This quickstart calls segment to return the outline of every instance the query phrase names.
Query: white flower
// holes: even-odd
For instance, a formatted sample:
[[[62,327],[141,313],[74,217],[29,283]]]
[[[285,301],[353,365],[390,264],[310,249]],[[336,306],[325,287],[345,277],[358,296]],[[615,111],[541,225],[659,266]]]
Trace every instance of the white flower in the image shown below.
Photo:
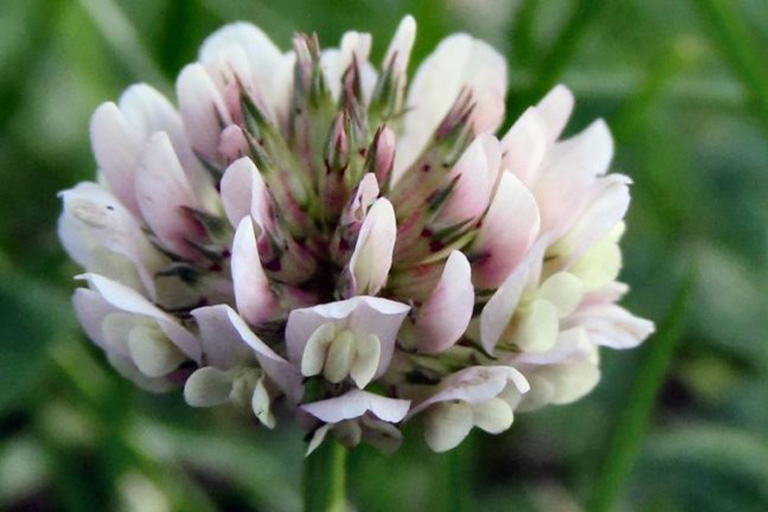
[[[369,61],[373,40],[368,33],[346,32],[337,48],[321,49],[315,36],[295,35],[291,51],[280,50],[259,28],[243,22],[225,26],[204,41],[197,61],[184,67],[176,82],[176,106],[147,84],[132,85],[116,103],[101,104],[91,121],[91,140],[98,171],[98,183],[83,183],[63,192],[59,234],[65,250],[86,272],[73,300],[80,324],[119,372],[146,389],[163,391],[183,386],[186,402],[195,407],[231,404],[251,411],[266,427],[275,428],[281,408],[295,413],[300,426],[312,432],[311,452],[329,432],[350,446],[364,439],[390,449],[400,441],[399,421],[423,414],[427,443],[439,452],[454,447],[475,427],[496,434],[510,427],[514,411],[573,401],[599,381],[598,348],[633,348],[653,331],[653,325],[616,305],[627,287],[617,282],[622,260],[619,243],[629,202],[629,178],[606,174],[614,150],[610,134],[602,120],[565,141],[560,138],[575,102],[567,88],[557,85],[538,105],[530,107],[505,135],[493,135],[505,116],[506,63],[490,45],[464,34],[449,36],[419,66],[409,86],[406,73],[417,28],[413,17],[403,19],[378,68]]]

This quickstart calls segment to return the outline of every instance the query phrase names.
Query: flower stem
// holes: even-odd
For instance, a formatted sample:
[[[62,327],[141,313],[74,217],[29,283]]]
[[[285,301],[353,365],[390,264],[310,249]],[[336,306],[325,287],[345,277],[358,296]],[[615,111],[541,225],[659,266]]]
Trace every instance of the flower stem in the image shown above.
[[[303,488],[304,508],[305,512],[343,512],[346,508],[345,492],[346,472],[346,459],[347,449],[335,440],[326,440],[314,453],[305,459]]]

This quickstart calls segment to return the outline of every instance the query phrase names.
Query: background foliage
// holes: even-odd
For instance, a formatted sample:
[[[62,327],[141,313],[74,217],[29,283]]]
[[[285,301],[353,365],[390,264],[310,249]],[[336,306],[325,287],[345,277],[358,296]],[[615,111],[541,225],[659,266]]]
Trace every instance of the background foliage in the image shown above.
[[[303,444],[297,430],[266,431],[225,410],[202,414],[186,407],[180,395],[148,396],[116,377],[75,326],[68,302],[74,269],[56,241],[57,191],[93,176],[94,166],[88,144],[88,120],[93,109],[135,81],[146,81],[169,93],[180,66],[191,60],[205,35],[227,20],[250,19],[286,48],[294,31],[317,31],[323,44],[335,44],[345,29],[353,28],[374,34],[374,57],[380,58],[400,17],[410,11],[420,24],[413,60],[418,63],[444,35],[461,30],[488,40],[509,57],[509,121],[558,80],[574,88],[578,101],[572,132],[596,117],[606,117],[618,142],[614,169],[635,179],[623,278],[634,287],[627,301],[633,311],[661,322],[661,332],[638,351],[603,354],[604,378],[596,393],[576,404],[520,416],[511,432],[498,437],[476,434],[459,449],[441,457],[428,452],[414,431],[396,456],[387,458],[364,446],[351,453],[349,497],[359,510],[625,510],[768,511],[768,221],[768,3],[764,0],[516,0],[361,0],[347,3],[330,0],[7,0],[0,5],[0,419],[0,510],[298,510]]]

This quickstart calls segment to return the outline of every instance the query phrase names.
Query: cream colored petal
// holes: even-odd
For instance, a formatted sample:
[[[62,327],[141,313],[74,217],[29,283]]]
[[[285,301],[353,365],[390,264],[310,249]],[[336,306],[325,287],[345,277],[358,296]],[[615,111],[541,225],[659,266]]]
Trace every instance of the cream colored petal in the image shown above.
[[[187,359],[183,353],[175,347],[155,323],[140,323],[131,329],[128,335],[127,344],[132,360],[140,371],[149,377],[159,377],[164,376],[176,369]]]
[[[355,336],[350,330],[345,330],[338,334],[329,347],[326,358],[323,370],[323,374],[326,379],[333,383],[339,383],[345,379],[349,374],[355,357]]]
[[[184,392],[184,397],[187,404],[193,407],[208,407],[228,403],[230,399],[229,396],[232,389],[232,376],[229,372],[225,372],[213,367],[205,367],[199,369],[192,373],[185,383]]]
[[[546,352],[555,344],[559,330],[558,311],[556,306],[547,300],[539,299],[532,303],[523,310],[518,312],[519,316],[513,339],[514,343],[524,351],[537,352]]]
[[[478,404],[471,405],[472,410],[474,425],[488,433],[494,434],[498,434],[505,431],[511,427],[514,418],[512,410],[509,404],[500,398],[493,398],[489,400]]]
[[[355,349],[354,360],[350,369],[350,376],[359,389],[363,389],[374,377],[380,362],[381,352],[381,345],[378,337],[374,334],[364,334],[357,336]]]
[[[565,272],[559,272],[549,277],[532,295],[531,299],[545,299],[554,305],[557,309],[558,318],[563,318],[573,313],[581,302],[584,292],[584,287],[580,279],[571,273]]]
[[[318,375],[322,372],[326,359],[329,347],[336,335],[336,329],[333,323],[329,322],[324,324],[317,328],[309,338],[305,346],[301,361],[301,374],[307,377]]]
[[[253,393],[251,401],[251,408],[254,414],[260,422],[268,428],[273,429],[276,425],[276,420],[270,408],[271,400],[264,385],[264,379],[262,378],[257,380]]]
[[[434,452],[445,452],[459,445],[470,432],[474,425],[472,409],[467,403],[455,403],[445,402],[434,405],[427,410],[424,416],[424,433],[427,444]]]

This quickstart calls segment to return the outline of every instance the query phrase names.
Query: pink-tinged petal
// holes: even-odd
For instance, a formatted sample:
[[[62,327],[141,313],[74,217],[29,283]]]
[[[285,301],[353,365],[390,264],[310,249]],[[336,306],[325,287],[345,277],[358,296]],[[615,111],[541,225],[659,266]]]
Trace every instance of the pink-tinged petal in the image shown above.
[[[369,210],[362,225],[355,248],[349,263],[355,295],[374,295],[379,292],[384,285],[392,265],[392,256],[397,235],[395,213],[392,204],[385,198],[377,199]]]
[[[510,172],[519,178],[529,189],[535,181],[550,143],[548,133],[548,126],[538,109],[531,107],[516,121],[501,141],[501,147],[503,154],[501,168]]]
[[[142,133],[128,121],[115,103],[110,103],[101,104],[92,115],[90,126],[91,144],[96,162],[102,173],[111,191],[133,215],[140,218],[140,211],[136,200],[134,184],[136,171],[139,165],[141,145],[143,141]]]
[[[480,316],[480,333],[482,346],[488,354],[492,354],[495,347],[513,317],[523,293],[531,281],[536,282],[546,246],[546,239],[542,239],[533,246],[522,263],[511,273],[496,291],[483,309]]]
[[[396,423],[400,421],[407,415],[410,404],[409,400],[389,398],[360,390],[354,389],[341,396],[325,400],[302,405],[300,408],[325,423],[331,424],[358,418],[369,412],[385,422]]]
[[[573,109],[574,103],[574,98],[572,92],[564,85],[558,84],[541,100],[537,106],[538,110],[547,124],[548,130],[548,136],[550,143],[558,139],[566,125]]]
[[[181,256],[194,260],[200,259],[200,254],[186,240],[200,240],[205,234],[204,227],[183,208],[201,209],[201,207],[185,175],[167,134],[160,132],[151,136],[145,147],[141,167],[136,177],[136,188],[137,198],[143,217],[154,233],[169,250]]]
[[[379,183],[383,184],[387,184],[394,165],[396,142],[396,137],[393,131],[389,127],[385,126],[379,131],[375,141],[375,159],[373,171]]]
[[[242,338],[230,321],[230,307],[222,304],[207,306],[192,310],[191,314],[194,318],[199,328],[202,351],[207,364],[223,370],[229,369],[248,360],[251,353],[247,345],[243,342]]]
[[[614,281],[603,287],[585,294],[581,304],[582,307],[590,305],[612,303],[618,302],[623,296],[627,294],[629,290],[629,286],[624,283]]]
[[[181,72],[176,83],[176,87],[181,113],[188,136],[192,146],[197,152],[210,161],[220,163],[221,159],[218,152],[221,130],[231,123],[231,118],[223,99],[204,67],[199,64],[189,64]]]
[[[574,262],[588,249],[608,235],[611,231],[624,217],[629,207],[630,199],[628,184],[630,179],[622,175],[612,174],[594,184],[587,197],[588,205],[569,232],[560,240],[556,244],[557,252],[567,256],[567,262]]]
[[[132,126],[139,130],[142,135],[142,141],[146,141],[150,136],[158,132],[166,132],[196,196],[207,206],[212,206],[216,200],[216,193],[209,173],[202,164],[192,150],[186,135],[181,117],[171,102],[162,94],[147,84],[135,84],[122,93],[118,104],[121,111]]]
[[[506,92],[506,62],[502,55],[486,43],[475,39],[466,34],[455,34],[441,41],[433,53],[424,60],[417,71],[408,93],[407,108],[403,121],[403,136],[399,138],[393,178],[394,183],[419,155],[441,122],[463,90],[470,92],[475,105],[470,121],[474,134],[493,132],[497,129],[504,115],[504,99]]]
[[[567,325],[573,325],[580,326],[586,329],[594,343],[616,349],[626,349],[636,347],[655,331],[654,323],[633,315],[625,309],[615,304],[598,304],[581,308],[568,319]]]
[[[345,226],[353,224],[361,224],[365,218],[369,209],[379,196],[380,191],[376,176],[371,173],[367,173],[362,178],[351,201],[342,212],[340,219],[340,225]]]
[[[401,80],[403,85],[408,66],[410,56],[416,34],[416,22],[412,15],[406,15],[401,21],[389,46],[382,62],[384,67],[389,66],[391,61],[393,74]]]
[[[222,89],[226,87],[228,79],[231,79],[233,55],[239,55],[236,59],[245,58],[245,64],[235,63],[241,80],[249,82],[247,85],[257,92],[266,107],[268,115],[276,115],[281,108],[283,91],[277,89],[278,84],[274,79],[275,69],[280,66],[284,56],[276,45],[256,26],[242,21],[223,26],[208,37],[203,44],[199,53],[199,61],[203,64],[210,75]]]
[[[275,352],[255,334],[251,330],[243,319],[231,308],[225,305],[226,312],[231,326],[236,330],[242,341],[252,349],[256,358],[266,374],[286,395],[292,406],[298,403],[302,395],[302,378],[300,372],[292,365]]]
[[[342,88],[342,78],[347,69],[356,61],[362,74],[363,68],[370,67],[368,60],[371,47],[372,39],[370,34],[350,31],[343,35],[339,49],[328,49],[323,51],[321,57],[321,65],[326,83],[334,100],[339,98]],[[371,94],[363,94],[367,99]],[[370,85],[363,90],[370,90]]]
[[[477,137],[462,155],[446,178],[446,183],[456,180],[448,198],[438,214],[436,223],[438,227],[448,227],[478,218],[487,208],[497,182],[501,158],[501,149],[498,141],[493,135],[484,134]]]
[[[540,206],[543,231],[554,231],[561,236],[573,222],[574,212],[596,177],[606,172],[613,155],[613,142],[609,131],[604,121],[597,120],[579,134],[555,145],[544,164],[538,180],[533,190]]]
[[[497,396],[505,389],[510,382],[516,387],[519,393],[526,393],[530,387],[525,377],[517,370],[508,366],[473,366],[460,371],[445,378],[438,387],[437,393],[418,403],[411,409],[407,416],[409,418],[437,403],[453,401],[459,401],[471,404],[481,403]]]
[[[305,346],[311,335],[323,324],[331,322],[360,333],[375,334],[378,338],[382,349],[376,375],[379,376],[387,370],[393,354],[396,335],[410,308],[408,305],[386,299],[376,297],[358,296],[347,300],[324,304],[302,309],[294,309],[289,316],[285,335],[289,359],[298,365],[301,361]]]
[[[540,217],[538,204],[529,190],[519,179],[509,172],[504,172],[493,200],[484,218],[477,236],[470,249],[471,253],[478,255],[473,265],[473,281],[475,286],[482,289],[494,288],[500,285],[521,262],[539,234],[540,224]]]
[[[432,292],[429,298],[417,312],[414,326],[418,341],[417,347],[420,352],[429,353],[439,353],[451,347],[465,332],[472,316],[474,304],[474,289],[472,283],[470,265],[465,255],[458,251],[453,251],[449,256],[437,285]]]
[[[117,282],[96,274],[88,273],[77,276],[77,279],[86,280],[93,289],[100,294],[105,301],[118,310],[128,313],[145,316],[155,320],[165,334],[175,346],[191,359],[197,362],[201,361],[201,348],[200,341],[188,331],[172,316],[160,309],[135,290]]]
[[[238,226],[244,217],[250,215],[258,226],[260,230],[259,237],[265,229],[272,229],[272,202],[266,185],[254,163],[247,157],[243,157],[231,164],[227,169],[222,178],[220,187],[223,206],[230,223],[234,226]]]
[[[152,298],[155,294],[153,276],[165,263],[165,259],[152,245],[131,213],[111,194],[99,185],[87,182],[82,182],[72,189],[59,193],[63,203],[63,211],[59,221],[59,236],[65,249],[76,262],[87,269],[91,267],[93,251],[102,248],[124,256],[134,265],[144,287]]]
[[[249,150],[248,142],[241,128],[236,125],[230,125],[222,131],[219,147],[219,153],[225,158],[227,162],[232,162],[248,154]]]
[[[240,221],[233,238],[231,265],[235,297],[238,311],[251,325],[258,325],[268,320],[275,314],[278,303],[276,298],[270,287],[269,282],[260,261],[253,224],[249,216]]]

